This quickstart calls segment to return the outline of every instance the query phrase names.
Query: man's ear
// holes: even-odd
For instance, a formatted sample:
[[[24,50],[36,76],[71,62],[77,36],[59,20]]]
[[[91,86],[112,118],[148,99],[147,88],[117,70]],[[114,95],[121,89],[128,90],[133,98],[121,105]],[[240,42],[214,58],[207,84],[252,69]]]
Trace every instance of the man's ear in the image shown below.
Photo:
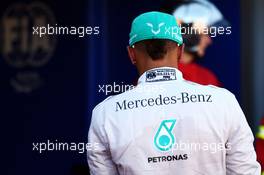
[[[128,54],[132,64],[135,65],[136,63],[135,50],[135,49],[129,46],[127,46],[127,48]]]
[[[181,44],[183,45],[179,46],[178,51],[178,61],[182,59],[184,51],[185,44]]]

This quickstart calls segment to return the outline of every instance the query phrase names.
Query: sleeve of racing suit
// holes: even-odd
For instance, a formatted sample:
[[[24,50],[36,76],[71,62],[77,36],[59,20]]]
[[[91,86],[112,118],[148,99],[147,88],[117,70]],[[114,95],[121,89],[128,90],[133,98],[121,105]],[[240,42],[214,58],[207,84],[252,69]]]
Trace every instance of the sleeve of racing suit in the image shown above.
[[[88,135],[88,143],[93,145],[93,149],[89,150],[87,150],[87,157],[88,163],[90,170],[90,174],[93,175],[118,175],[117,169],[116,166],[112,160],[107,141],[104,126],[104,116],[103,112],[101,112],[98,108],[93,110],[92,118],[90,127]]]
[[[229,102],[229,112],[228,116],[231,122],[230,131],[228,141],[228,147],[226,155],[226,167],[227,175],[260,175],[260,166],[256,159],[256,154],[253,145],[254,137],[243,112],[240,107],[234,95],[233,94]]]

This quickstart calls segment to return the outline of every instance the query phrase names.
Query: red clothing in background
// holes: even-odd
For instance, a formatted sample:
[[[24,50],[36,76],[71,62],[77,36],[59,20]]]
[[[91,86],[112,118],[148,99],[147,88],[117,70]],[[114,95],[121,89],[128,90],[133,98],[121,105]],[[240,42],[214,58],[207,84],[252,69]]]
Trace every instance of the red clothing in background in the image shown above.
[[[210,85],[221,86],[221,84],[217,78],[214,74],[213,72],[206,68],[196,63],[184,64],[179,63],[178,67],[179,69],[183,74],[184,79],[198,83],[204,85]]]
[[[263,118],[257,134],[256,145],[257,158],[259,162],[261,165],[263,173],[264,173],[264,118]]]

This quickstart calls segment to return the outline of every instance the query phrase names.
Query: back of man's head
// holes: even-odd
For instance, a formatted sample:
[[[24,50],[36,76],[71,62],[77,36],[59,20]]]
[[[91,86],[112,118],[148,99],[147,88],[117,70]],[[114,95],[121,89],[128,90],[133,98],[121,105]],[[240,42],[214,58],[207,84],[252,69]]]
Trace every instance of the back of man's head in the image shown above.
[[[173,41],[165,39],[149,39],[151,40],[146,40],[139,42],[135,44],[135,49],[137,49],[137,50],[145,53],[147,57],[148,57],[154,61],[157,60],[165,59],[166,55],[167,55],[172,51],[176,49],[177,49],[178,45]]]
[[[152,68],[156,67],[167,66],[177,67],[177,58],[179,58],[181,54],[181,50],[178,48],[182,48],[183,41],[180,29],[174,16],[165,13],[155,12],[150,12],[144,13],[136,17],[133,21],[131,26],[131,30],[129,36],[130,37],[129,42],[128,51],[132,64],[136,65],[140,73]]]

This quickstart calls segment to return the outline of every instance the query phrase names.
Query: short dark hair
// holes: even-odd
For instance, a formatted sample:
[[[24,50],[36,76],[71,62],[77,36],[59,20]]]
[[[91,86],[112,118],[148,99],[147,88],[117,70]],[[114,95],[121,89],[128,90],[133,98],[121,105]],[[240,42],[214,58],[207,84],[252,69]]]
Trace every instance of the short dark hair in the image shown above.
[[[148,39],[150,40],[145,40],[138,42],[135,44],[135,48],[145,52],[146,53],[153,59],[151,60],[156,60],[164,58],[164,57],[170,50],[174,49],[179,45],[175,42],[167,39]]]

